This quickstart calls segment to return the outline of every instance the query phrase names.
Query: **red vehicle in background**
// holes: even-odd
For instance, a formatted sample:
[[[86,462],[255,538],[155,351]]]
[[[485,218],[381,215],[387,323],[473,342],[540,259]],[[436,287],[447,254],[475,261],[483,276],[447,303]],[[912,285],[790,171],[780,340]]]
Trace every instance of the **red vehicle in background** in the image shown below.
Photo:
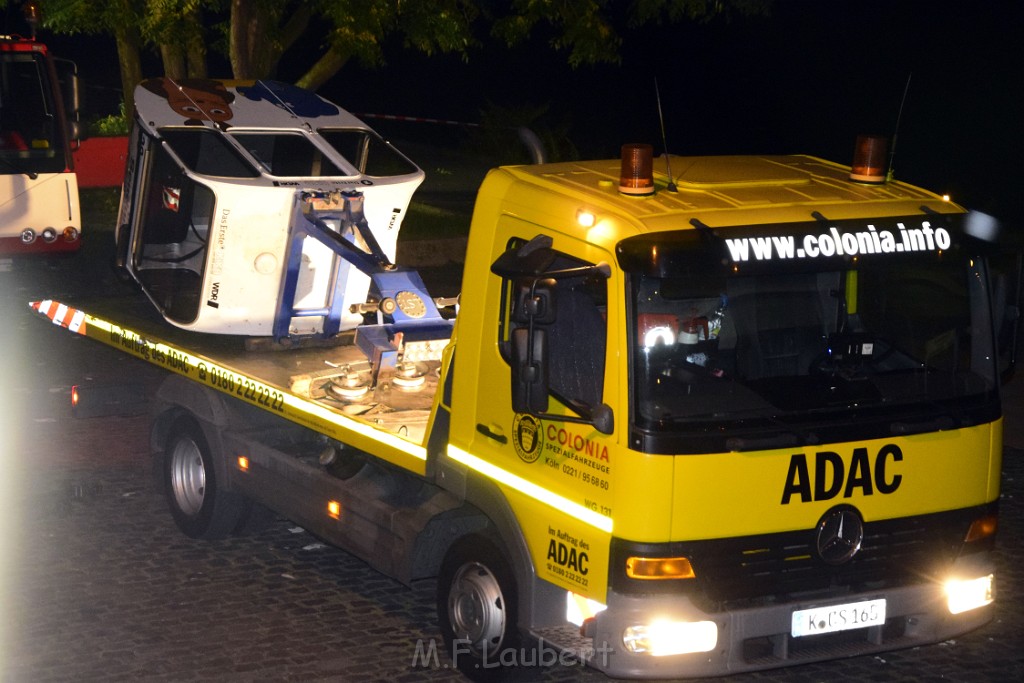
[[[73,164],[71,147],[78,137],[77,108],[77,77],[74,63],[52,58],[44,44],[18,35],[0,34],[0,254],[9,255],[30,252],[65,252],[78,250],[81,243],[81,219],[77,180]],[[34,26],[34,3],[25,3],[26,19]]]

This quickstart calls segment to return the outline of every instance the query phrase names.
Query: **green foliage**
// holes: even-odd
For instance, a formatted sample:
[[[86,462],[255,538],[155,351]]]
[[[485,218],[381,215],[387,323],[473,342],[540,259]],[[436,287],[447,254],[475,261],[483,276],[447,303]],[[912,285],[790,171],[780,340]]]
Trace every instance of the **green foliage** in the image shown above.
[[[87,135],[90,137],[107,137],[128,135],[129,129],[129,121],[125,111],[125,105],[122,100],[118,114],[113,114],[103,117],[91,122],[87,126]]]

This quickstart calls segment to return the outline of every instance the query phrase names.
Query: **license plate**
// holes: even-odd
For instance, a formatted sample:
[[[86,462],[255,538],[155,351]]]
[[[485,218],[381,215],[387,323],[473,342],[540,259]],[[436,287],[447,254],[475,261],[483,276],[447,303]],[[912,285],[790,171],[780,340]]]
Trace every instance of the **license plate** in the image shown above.
[[[886,616],[886,599],[871,600],[795,611],[792,615],[791,636],[796,637],[808,636],[869,627],[884,624]]]

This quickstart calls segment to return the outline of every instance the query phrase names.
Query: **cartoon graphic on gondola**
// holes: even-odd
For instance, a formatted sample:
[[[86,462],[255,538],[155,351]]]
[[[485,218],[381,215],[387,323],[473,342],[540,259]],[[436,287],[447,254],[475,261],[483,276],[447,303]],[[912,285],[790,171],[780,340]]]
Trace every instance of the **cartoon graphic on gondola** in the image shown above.
[[[177,81],[164,77],[143,81],[141,85],[147,90],[166,99],[172,110],[186,118],[185,125],[201,125],[201,121],[210,121],[225,129],[233,115],[231,104],[236,96],[227,90],[223,83],[210,79],[182,79]]]

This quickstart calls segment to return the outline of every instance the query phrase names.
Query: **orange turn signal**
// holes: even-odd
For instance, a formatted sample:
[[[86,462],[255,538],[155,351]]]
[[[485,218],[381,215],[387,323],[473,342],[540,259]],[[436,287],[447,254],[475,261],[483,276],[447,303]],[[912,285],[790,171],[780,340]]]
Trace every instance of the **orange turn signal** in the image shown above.
[[[970,543],[994,536],[997,530],[998,522],[998,517],[994,515],[984,516],[973,521],[965,537],[964,541]]]
[[[655,558],[635,557],[629,557],[626,561],[626,573],[629,578],[645,580],[690,579],[695,578],[695,574],[688,558],[684,557]]]

